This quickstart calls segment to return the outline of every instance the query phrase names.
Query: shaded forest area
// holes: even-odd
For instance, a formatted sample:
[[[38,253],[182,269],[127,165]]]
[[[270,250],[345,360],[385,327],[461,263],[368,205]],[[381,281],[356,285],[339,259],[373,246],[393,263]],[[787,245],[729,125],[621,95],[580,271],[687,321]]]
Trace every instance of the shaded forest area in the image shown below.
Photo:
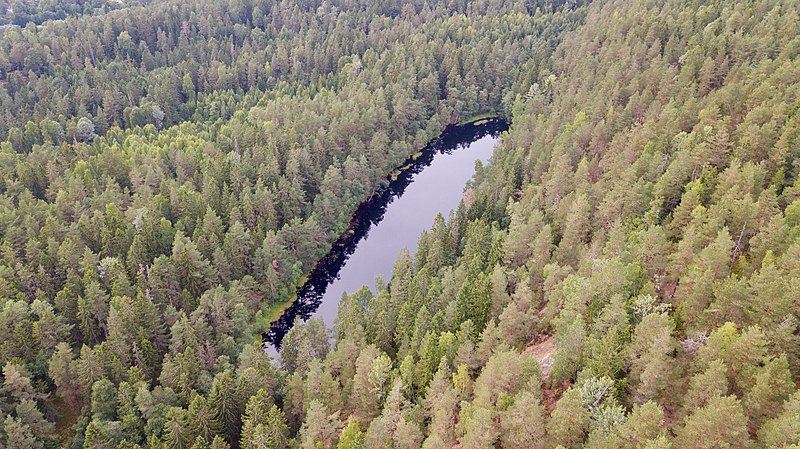
[[[800,300],[800,4],[792,0],[714,1],[695,0],[562,2],[508,1],[395,2],[230,0],[162,3],[0,31],[0,136],[0,272],[1,444],[22,448],[521,448],[796,448],[800,443]],[[416,254],[400,254],[392,278],[343,299],[333,330],[316,320],[297,324],[285,337],[278,365],[270,362],[257,341],[265,306],[291,297],[297,282],[327,250],[355,209],[399,162],[441,132],[446,125],[489,110],[513,121],[490,163],[475,174],[473,200],[422,234]]]

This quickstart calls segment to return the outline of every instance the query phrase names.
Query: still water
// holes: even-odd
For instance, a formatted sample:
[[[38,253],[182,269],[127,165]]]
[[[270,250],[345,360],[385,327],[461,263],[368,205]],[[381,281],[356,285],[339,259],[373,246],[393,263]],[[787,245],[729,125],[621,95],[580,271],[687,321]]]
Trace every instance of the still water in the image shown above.
[[[338,310],[338,305],[343,293],[353,293],[365,285],[373,285],[377,275],[389,281],[394,264],[403,247],[414,253],[421,232],[431,226],[437,214],[441,212],[446,216],[459,205],[466,182],[474,176],[476,160],[487,163],[503,131],[509,127],[505,121],[494,119],[479,125],[471,124],[449,127],[441,137],[426,147],[416,159],[410,158],[403,166],[404,170],[394,179],[390,178],[387,186],[361,205],[354,215],[349,228],[333,246],[331,251],[318,264],[298,293],[298,298],[263,336],[265,344],[278,346],[298,316],[305,321],[311,317],[322,317],[328,327],[332,325]]]

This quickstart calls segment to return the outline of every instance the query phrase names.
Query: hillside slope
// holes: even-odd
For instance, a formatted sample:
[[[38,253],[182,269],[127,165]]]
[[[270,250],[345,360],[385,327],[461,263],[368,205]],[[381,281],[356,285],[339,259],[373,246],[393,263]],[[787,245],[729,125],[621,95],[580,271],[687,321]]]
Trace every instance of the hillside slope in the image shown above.
[[[800,446],[800,66],[800,3],[791,0],[707,1],[484,2],[270,4],[273,20],[253,25],[253,10],[228,15],[225,24],[238,20],[243,42],[268,42],[276,52],[214,56],[221,77],[183,65],[190,80],[205,80],[175,98],[172,127],[155,126],[150,96],[141,91],[121,124],[84,134],[80,121],[101,112],[97,101],[56,118],[25,94],[26,59],[0,65],[15,81],[15,100],[31,107],[8,116],[9,140],[2,144],[0,360],[4,362],[0,412],[5,414],[0,441],[10,447],[205,448],[659,448],[795,448]],[[439,217],[420,238],[417,254],[401,253],[389,282],[344,298],[333,330],[317,320],[296,324],[284,339],[278,367],[250,340],[263,298],[286,298],[299,275],[317,260],[359,200],[378,183],[387,168],[440,131],[445,124],[486,109],[502,110],[513,122],[489,164],[476,172],[471,200],[449,218]],[[152,43],[144,38],[124,56],[126,39],[115,39],[96,75],[107,80],[124,60],[144,83],[157,84],[164,73],[144,61]],[[80,97],[81,85],[62,82],[62,70],[82,70],[79,57],[64,55],[62,69],[42,64],[40,81]],[[300,35],[333,44],[351,23],[362,23],[357,46],[304,47]],[[166,66],[185,44],[175,18],[171,33],[178,39],[151,62]],[[43,48],[27,30],[3,40],[2,49]],[[252,60],[263,66],[269,77],[249,79],[236,67]],[[194,36],[222,33],[200,18],[188,31]],[[204,91],[219,113],[197,112],[197,96]],[[225,48],[219,42],[196,40],[192,50]],[[138,125],[129,114],[144,107],[150,112]],[[94,68],[68,79],[93,81]],[[175,82],[184,74],[172,68],[163,71]],[[289,47],[293,59],[273,57]],[[48,136],[53,123],[68,130]]]
[[[400,407],[402,419],[412,420],[422,412],[425,447],[647,447],[651,448],[784,447],[800,444],[797,383],[800,374],[799,291],[800,182],[798,178],[800,147],[800,44],[797,2],[631,2],[611,0],[592,3],[585,23],[565,38],[553,57],[553,74],[545,74],[514,104],[512,128],[487,169],[477,176],[475,202],[448,223],[439,223],[423,238],[415,259],[402,256],[389,285],[367,302],[360,293],[342,307],[336,329],[337,347],[327,361],[331,373],[339,374],[337,362],[363,343],[351,337],[363,328],[366,342],[389,354],[397,370],[394,383],[415,405]],[[386,404],[380,415],[354,407],[346,410],[369,422],[366,447],[386,443],[386,419],[396,419]],[[545,361],[542,373],[532,360]],[[297,348],[306,343],[298,330]],[[351,391],[360,392],[356,375]],[[344,398],[352,394],[343,381]]]

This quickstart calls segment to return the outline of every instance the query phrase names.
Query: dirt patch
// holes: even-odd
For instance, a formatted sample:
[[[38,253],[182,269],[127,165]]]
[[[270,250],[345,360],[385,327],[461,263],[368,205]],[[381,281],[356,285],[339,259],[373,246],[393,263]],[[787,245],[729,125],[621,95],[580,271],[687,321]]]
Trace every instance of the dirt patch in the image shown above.
[[[556,348],[555,343],[555,337],[553,336],[542,335],[535,340],[532,344],[525,348],[524,353],[531,354],[538,362],[542,370],[543,378],[547,378],[551,370],[553,361],[552,356]]]
[[[556,404],[566,390],[570,388],[571,384],[566,381],[553,385],[554,386],[542,389],[543,396],[542,403],[548,416],[552,413],[556,406]]]
[[[48,418],[56,422],[56,435],[62,447],[69,447],[69,445],[75,435],[75,431],[74,427],[81,415],[81,408],[78,403],[70,404],[67,403],[61,398],[54,395],[47,401],[47,408]]]

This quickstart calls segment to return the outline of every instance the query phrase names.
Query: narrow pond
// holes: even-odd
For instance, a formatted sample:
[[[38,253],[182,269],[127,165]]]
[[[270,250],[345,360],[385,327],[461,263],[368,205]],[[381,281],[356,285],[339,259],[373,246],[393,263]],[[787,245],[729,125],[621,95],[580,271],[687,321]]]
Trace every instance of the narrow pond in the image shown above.
[[[359,206],[351,221],[349,228],[333,245],[331,250],[317,265],[305,284],[299,289],[297,299],[262,337],[269,353],[273,352],[299,316],[303,321],[313,317],[322,317],[328,326],[332,325],[338,310],[338,305],[343,293],[353,293],[365,285],[372,286],[377,276],[382,276],[388,283],[397,257],[403,248],[415,253],[420,233],[430,227],[439,211],[447,217],[451,210],[457,208],[467,182],[475,173],[475,161],[487,162],[500,138],[500,133],[508,128],[508,123],[499,119],[492,119],[474,124],[451,126],[436,140],[426,147],[416,159],[410,158],[403,166],[404,170],[394,179],[390,176],[388,185]]]

